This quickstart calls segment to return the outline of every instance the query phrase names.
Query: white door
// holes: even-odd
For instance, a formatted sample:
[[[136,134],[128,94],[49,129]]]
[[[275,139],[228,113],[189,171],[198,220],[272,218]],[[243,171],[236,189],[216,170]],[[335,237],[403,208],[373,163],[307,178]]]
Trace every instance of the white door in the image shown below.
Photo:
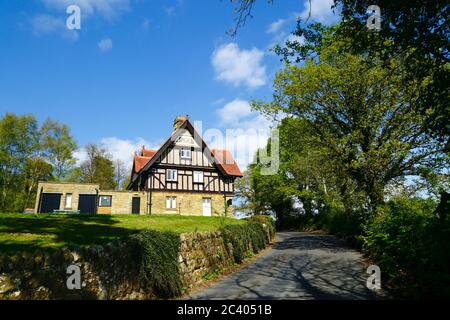
[[[211,198],[204,198],[202,199],[203,209],[203,216],[211,216]]]

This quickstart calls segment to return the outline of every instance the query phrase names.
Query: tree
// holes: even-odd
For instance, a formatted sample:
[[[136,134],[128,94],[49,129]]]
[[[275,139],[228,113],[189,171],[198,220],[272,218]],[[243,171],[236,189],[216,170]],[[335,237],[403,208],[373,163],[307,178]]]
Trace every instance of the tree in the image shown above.
[[[340,9],[341,15],[341,21],[334,27],[337,37],[346,40],[346,46],[341,48],[341,51],[358,55],[362,54],[379,57],[387,66],[394,57],[402,60],[399,66],[403,71],[402,76],[406,86],[411,81],[416,81],[421,84],[420,92],[413,106],[425,119],[426,129],[437,139],[446,142],[446,151],[450,151],[450,110],[448,106],[450,95],[447,84],[450,80],[450,25],[449,21],[450,11],[450,5],[445,1],[395,0],[334,0],[334,4],[331,9]],[[308,24],[299,19],[296,30],[292,33],[303,41],[293,40],[275,47],[275,51],[286,58],[296,56],[298,61],[305,59],[307,55],[317,54],[321,47],[326,44],[322,43],[325,27],[319,23]],[[246,18],[252,17],[251,11],[257,0],[237,0],[236,17],[236,26],[230,34],[235,35],[237,29],[245,25]],[[381,11],[381,29],[377,31],[369,30],[366,25],[369,17],[368,8],[372,5],[378,5]]]
[[[37,191],[38,181],[45,181],[53,179],[53,167],[47,161],[40,157],[36,157],[28,159],[24,171],[25,182],[24,195],[24,208],[34,207],[34,196]]]
[[[87,159],[80,165],[79,170],[76,170],[79,176],[79,181],[86,183],[96,183],[100,184],[100,189],[115,189],[117,185],[114,179],[114,166],[110,156],[107,153],[105,149],[100,147],[96,144],[90,143],[85,148],[87,155]]]
[[[65,125],[60,124],[53,120],[47,119],[44,123],[41,129],[41,145],[46,161],[52,164],[54,171],[54,176],[56,180],[62,180],[66,176],[68,171],[75,163],[73,156],[73,153],[77,147],[73,138],[70,134],[69,128]]]
[[[0,183],[1,187],[0,202],[0,212],[11,212],[22,211],[25,206],[23,194],[25,189],[24,185],[25,177],[24,173],[29,160],[35,156],[38,150],[38,146],[39,135],[37,123],[34,117],[31,115],[18,116],[11,113],[6,113],[4,117],[0,120]]]
[[[268,115],[273,115],[279,112],[301,119],[307,120],[319,138],[317,142],[333,157],[339,161],[344,173],[351,177],[366,194],[372,209],[383,202],[385,185],[393,179],[407,175],[419,175],[421,166],[442,170],[448,160],[443,155],[444,145],[426,133],[426,121],[414,107],[420,93],[421,84],[414,81],[405,84],[404,79],[392,70],[398,70],[399,59],[391,59],[389,67],[372,57],[368,60],[363,57],[341,52],[346,43],[341,41],[333,41],[320,51],[316,58],[307,60],[304,66],[288,65],[278,74],[275,83],[275,92],[273,101],[269,103],[253,103],[254,108]]]
[[[120,190],[124,187],[124,184],[127,178],[127,174],[128,170],[123,161],[117,158],[114,162],[114,179],[116,184],[116,188]]]

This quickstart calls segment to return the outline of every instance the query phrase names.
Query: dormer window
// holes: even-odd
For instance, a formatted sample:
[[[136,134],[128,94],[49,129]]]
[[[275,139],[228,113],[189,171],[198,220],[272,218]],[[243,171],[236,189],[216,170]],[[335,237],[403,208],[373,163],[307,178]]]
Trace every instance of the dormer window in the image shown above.
[[[180,158],[185,159],[191,159],[191,149],[185,148],[181,148],[180,151]]]

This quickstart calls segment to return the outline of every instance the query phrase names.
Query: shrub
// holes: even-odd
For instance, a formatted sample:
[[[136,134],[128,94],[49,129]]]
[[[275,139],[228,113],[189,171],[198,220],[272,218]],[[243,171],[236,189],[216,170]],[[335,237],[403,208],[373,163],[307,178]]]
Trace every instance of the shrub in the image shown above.
[[[170,232],[163,232],[151,230],[145,230],[130,236],[130,242],[134,258],[139,268],[140,280],[147,286],[153,288],[155,295],[162,298],[171,298],[181,295],[182,291],[182,283],[178,266],[178,259],[180,243],[178,234]]]
[[[450,288],[446,284],[450,283],[449,269],[450,265],[450,224],[448,219],[444,221],[438,219],[434,213],[435,204],[429,200],[417,199],[396,199],[389,202],[384,206],[380,208],[374,219],[365,225],[363,234],[360,238],[363,242],[363,248],[380,268],[389,286],[393,288],[393,294],[401,297],[424,298],[450,298]]]
[[[250,221],[243,225],[228,225],[222,228],[221,229],[224,239],[225,244],[231,244],[233,257],[235,263],[241,263],[246,257],[248,250],[252,250],[254,254],[257,253],[261,250],[266,247],[270,240],[267,235],[266,231],[261,223],[253,221]],[[226,245],[227,249],[228,245]]]
[[[272,238],[275,234],[275,232],[276,228],[274,219],[271,216],[267,215],[254,215],[248,220],[251,221],[257,222],[264,225],[266,225],[269,229],[269,233],[271,237]]]

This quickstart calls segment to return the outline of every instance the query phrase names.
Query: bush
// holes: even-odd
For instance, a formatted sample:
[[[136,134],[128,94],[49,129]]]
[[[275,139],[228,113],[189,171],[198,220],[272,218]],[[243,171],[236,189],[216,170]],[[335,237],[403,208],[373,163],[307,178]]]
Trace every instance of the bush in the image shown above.
[[[156,296],[162,298],[171,298],[181,295],[182,291],[182,283],[178,266],[178,259],[180,244],[179,234],[169,232],[163,232],[151,230],[145,230],[130,236],[130,242],[134,258],[138,266],[141,279],[145,285],[153,288]]]
[[[229,225],[225,226],[221,229],[226,247],[229,248],[228,243],[231,244],[233,257],[235,263],[242,263],[250,249],[253,253],[257,253],[264,248],[270,241],[266,231],[260,222],[250,221],[243,225]]]
[[[380,268],[389,287],[393,288],[393,294],[399,297],[418,298],[450,298],[450,289],[447,283],[450,283],[450,224],[448,219],[443,221],[438,219],[434,213],[435,205],[432,201],[420,199],[396,199],[387,203],[384,207],[380,208],[374,219],[365,225],[363,234],[360,238],[363,242],[363,248]]]
[[[272,239],[272,237],[274,237],[276,228],[274,219],[271,216],[267,215],[254,215],[248,220],[251,221],[257,222],[264,225],[266,225],[269,229],[269,233]]]

